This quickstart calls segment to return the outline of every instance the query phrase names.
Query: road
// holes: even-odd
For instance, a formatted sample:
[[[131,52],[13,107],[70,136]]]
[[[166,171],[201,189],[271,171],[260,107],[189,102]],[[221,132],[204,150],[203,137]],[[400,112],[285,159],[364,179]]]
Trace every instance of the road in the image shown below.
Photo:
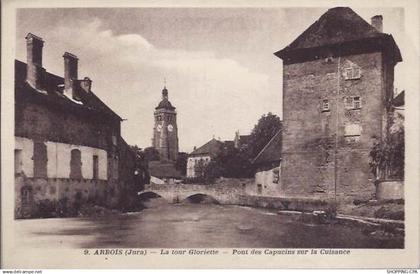
[[[120,214],[98,218],[37,219],[33,220],[16,220],[16,229],[18,244],[26,247],[49,248],[109,248],[113,247],[128,248],[184,248],[203,247],[226,248],[240,247],[271,248],[403,248],[404,237],[381,238],[364,232],[359,228],[349,227],[337,224],[314,224],[295,221],[290,217],[278,215],[273,211],[245,207],[208,204],[188,204],[170,205],[158,199],[154,201],[149,203],[149,207],[141,212]]]

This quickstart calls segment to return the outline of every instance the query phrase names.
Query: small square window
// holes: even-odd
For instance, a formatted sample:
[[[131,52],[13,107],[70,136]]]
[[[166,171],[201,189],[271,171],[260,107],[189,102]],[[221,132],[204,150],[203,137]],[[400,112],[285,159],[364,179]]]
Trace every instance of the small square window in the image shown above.
[[[361,97],[357,96],[349,96],[344,99],[345,108],[348,109],[361,109],[362,106]]]
[[[351,97],[346,97],[345,100],[345,108],[348,109],[352,109],[353,107],[353,98]]]
[[[350,67],[345,69],[345,74],[344,76],[346,80],[360,79],[361,77],[361,69],[358,67]]]
[[[322,112],[329,111],[330,111],[329,99],[328,101],[328,99],[324,99],[323,101],[322,99]]]
[[[361,101],[360,97],[354,97],[353,100],[353,108],[356,109],[360,109],[361,107]]]
[[[352,68],[347,68],[345,71],[345,79],[352,79]]]

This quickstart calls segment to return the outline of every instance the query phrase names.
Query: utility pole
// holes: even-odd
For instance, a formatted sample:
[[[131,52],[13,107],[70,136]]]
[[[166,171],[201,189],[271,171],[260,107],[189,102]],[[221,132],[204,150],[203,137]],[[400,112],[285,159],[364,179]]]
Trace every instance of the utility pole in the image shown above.
[[[340,85],[340,69],[341,57],[340,54],[338,58],[337,71],[337,87],[335,99],[336,103],[336,108],[335,110],[336,114],[335,135],[334,156],[334,200],[336,204],[337,202],[337,195],[338,175],[338,170],[337,165],[338,161],[337,157],[338,151],[338,139],[339,119],[339,105]]]

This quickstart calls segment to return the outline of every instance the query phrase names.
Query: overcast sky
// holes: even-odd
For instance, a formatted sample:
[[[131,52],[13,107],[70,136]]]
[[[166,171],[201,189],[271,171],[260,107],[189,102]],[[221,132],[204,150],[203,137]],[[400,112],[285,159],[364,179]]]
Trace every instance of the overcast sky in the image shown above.
[[[161,92],[166,78],[170,101],[177,108],[180,150],[190,152],[194,146],[200,146],[214,136],[226,140],[232,140],[237,129],[242,134],[248,134],[261,115],[270,112],[281,116],[282,76],[282,62],[272,53],[285,47],[325,12],[327,8],[296,9],[274,8],[205,8],[161,8],[85,9],[21,9],[17,15],[16,58],[26,62],[25,36],[29,31],[45,39],[43,66],[50,72],[63,76],[63,53],[67,51],[79,56],[79,79],[88,76],[93,80],[93,91],[107,104],[124,119],[121,133],[127,142],[144,148],[151,145],[152,132],[154,120],[153,111],[161,99]],[[369,23],[371,16],[381,13],[384,17],[384,32],[392,33],[401,49],[404,60],[407,54],[404,30],[404,13],[402,9],[380,8],[376,9],[353,9]],[[404,65],[399,64],[396,73],[396,88],[407,89],[401,76]]]

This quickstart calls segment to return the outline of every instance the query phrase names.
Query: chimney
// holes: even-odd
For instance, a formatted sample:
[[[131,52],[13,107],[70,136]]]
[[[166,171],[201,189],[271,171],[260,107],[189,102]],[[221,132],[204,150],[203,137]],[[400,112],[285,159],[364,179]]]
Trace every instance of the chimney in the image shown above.
[[[84,79],[82,80],[80,80],[80,85],[83,90],[88,93],[92,92],[91,91],[92,81],[89,77],[84,77]]]
[[[27,46],[27,72],[26,81],[32,86],[37,89],[41,88],[42,82],[42,77],[45,70],[42,66],[42,50],[44,42],[43,39],[29,32],[25,38]]]
[[[382,15],[376,15],[371,18],[371,24],[377,31],[382,33],[383,31],[383,19]]]
[[[76,94],[77,90],[78,66],[78,60],[77,56],[67,52],[65,52],[63,56],[64,58],[64,92],[67,96],[72,98],[76,100],[80,100]]]

